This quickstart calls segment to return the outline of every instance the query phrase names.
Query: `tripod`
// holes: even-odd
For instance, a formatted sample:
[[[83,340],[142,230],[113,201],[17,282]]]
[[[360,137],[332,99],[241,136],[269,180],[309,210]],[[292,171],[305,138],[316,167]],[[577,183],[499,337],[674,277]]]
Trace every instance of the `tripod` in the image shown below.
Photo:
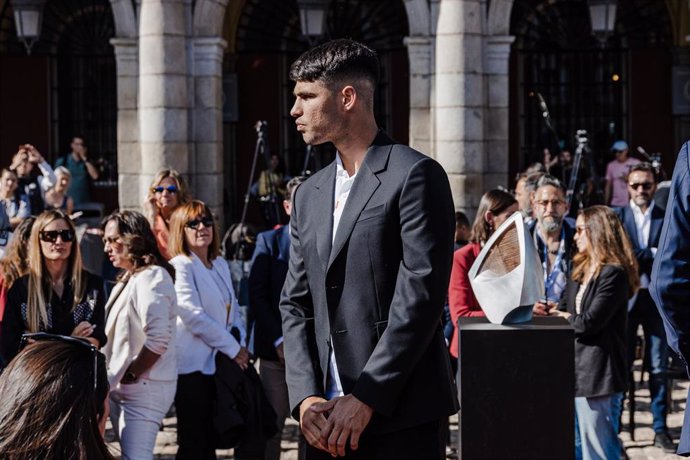
[[[584,178],[580,178],[580,172],[583,160],[586,163],[590,180],[595,184],[595,188],[589,195],[600,195],[598,175],[591,159],[591,150],[589,146],[589,142],[588,135],[586,130],[581,129],[576,131],[575,139],[577,146],[575,150],[575,155],[569,183],[566,195],[566,201],[569,208],[571,206],[574,197],[577,198],[580,207],[584,207],[584,200],[588,183]],[[575,197],[575,190],[578,190],[577,197]],[[580,181],[579,190],[578,187],[578,181]]]

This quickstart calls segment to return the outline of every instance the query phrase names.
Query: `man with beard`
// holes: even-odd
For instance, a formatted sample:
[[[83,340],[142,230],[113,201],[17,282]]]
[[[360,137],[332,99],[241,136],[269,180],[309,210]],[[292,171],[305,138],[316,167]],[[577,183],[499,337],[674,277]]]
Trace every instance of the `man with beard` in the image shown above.
[[[544,175],[538,180],[532,204],[537,219],[528,227],[533,237],[543,266],[545,290],[543,298],[534,306],[534,315],[547,315],[549,311],[557,307],[563,295],[571,267],[571,249],[575,228],[574,224],[565,217],[568,211],[565,195],[565,189],[558,179],[550,175]]]
[[[656,181],[653,166],[648,163],[639,163],[632,166],[627,179],[628,192],[631,198],[628,205],[617,210],[620,218],[632,244],[639,267],[640,289],[628,304],[628,349],[629,365],[633,363],[638,326],[642,324],[645,340],[645,355],[648,359],[650,370],[649,383],[653,421],[653,428],[655,433],[654,444],[668,453],[676,451],[676,446],[670,436],[666,425],[668,385],[667,373],[668,351],[663,323],[660,315],[650,295],[648,288],[654,259],[659,243],[664,216],[663,210],[656,206],[653,199],[656,188]]]

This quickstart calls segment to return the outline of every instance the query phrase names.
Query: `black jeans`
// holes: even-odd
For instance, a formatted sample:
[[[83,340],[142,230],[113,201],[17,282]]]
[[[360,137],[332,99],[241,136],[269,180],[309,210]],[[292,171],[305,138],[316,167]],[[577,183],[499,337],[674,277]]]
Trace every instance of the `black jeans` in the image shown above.
[[[215,395],[215,381],[213,375],[205,375],[200,372],[178,375],[177,392],[175,398],[175,404],[177,416],[177,436],[178,450],[176,460],[215,460],[215,431],[213,425],[213,407]]]

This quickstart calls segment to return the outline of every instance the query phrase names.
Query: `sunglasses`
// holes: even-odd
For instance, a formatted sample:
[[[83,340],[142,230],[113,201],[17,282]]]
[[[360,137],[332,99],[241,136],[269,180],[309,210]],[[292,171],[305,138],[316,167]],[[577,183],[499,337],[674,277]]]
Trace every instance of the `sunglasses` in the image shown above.
[[[205,217],[201,219],[196,219],[188,221],[185,225],[188,228],[194,229],[198,229],[199,225],[202,224],[207,228],[211,228],[214,224],[214,222],[213,218],[209,217]]]
[[[57,241],[59,236],[63,242],[72,242],[75,236],[74,231],[67,229],[67,230],[63,230],[41,231],[39,234],[41,241],[46,242],[53,243]]]
[[[85,339],[69,336],[45,333],[46,332],[40,332],[36,333],[26,333],[22,335],[19,348],[20,352],[28,343],[41,341],[50,342],[60,342],[82,347],[89,350],[93,356],[93,385],[94,391],[97,387],[97,375],[98,363],[97,358],[98,350],[94,345]]]
[[[161,193],[166,190],[170,193],[174,194],[178,192],[178,187],[174,185],[170,185],[166,187],[160,186],[152,187],[152,191],[155,193]]]
[[[637,190],[640,186],[641,188],[642,186],[643,190],[650,190],[654,185],[653,183],[649,182],[642,182],[638,183],[630,183],[629,185],[633,190]]]

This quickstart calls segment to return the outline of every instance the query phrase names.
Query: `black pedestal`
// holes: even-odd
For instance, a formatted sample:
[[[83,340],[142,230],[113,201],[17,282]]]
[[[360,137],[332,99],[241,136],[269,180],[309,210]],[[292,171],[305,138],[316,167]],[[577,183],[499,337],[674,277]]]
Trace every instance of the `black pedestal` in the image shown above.
[[[458,322],[459,343],[458,388],[460,402],[459,425],[459,458],[463,460],[488,459],[574,459],[574,343],[573,330],[563,318],[535,317],[531,323],[506,326],[490,324],[485,318],[460,318]]]

